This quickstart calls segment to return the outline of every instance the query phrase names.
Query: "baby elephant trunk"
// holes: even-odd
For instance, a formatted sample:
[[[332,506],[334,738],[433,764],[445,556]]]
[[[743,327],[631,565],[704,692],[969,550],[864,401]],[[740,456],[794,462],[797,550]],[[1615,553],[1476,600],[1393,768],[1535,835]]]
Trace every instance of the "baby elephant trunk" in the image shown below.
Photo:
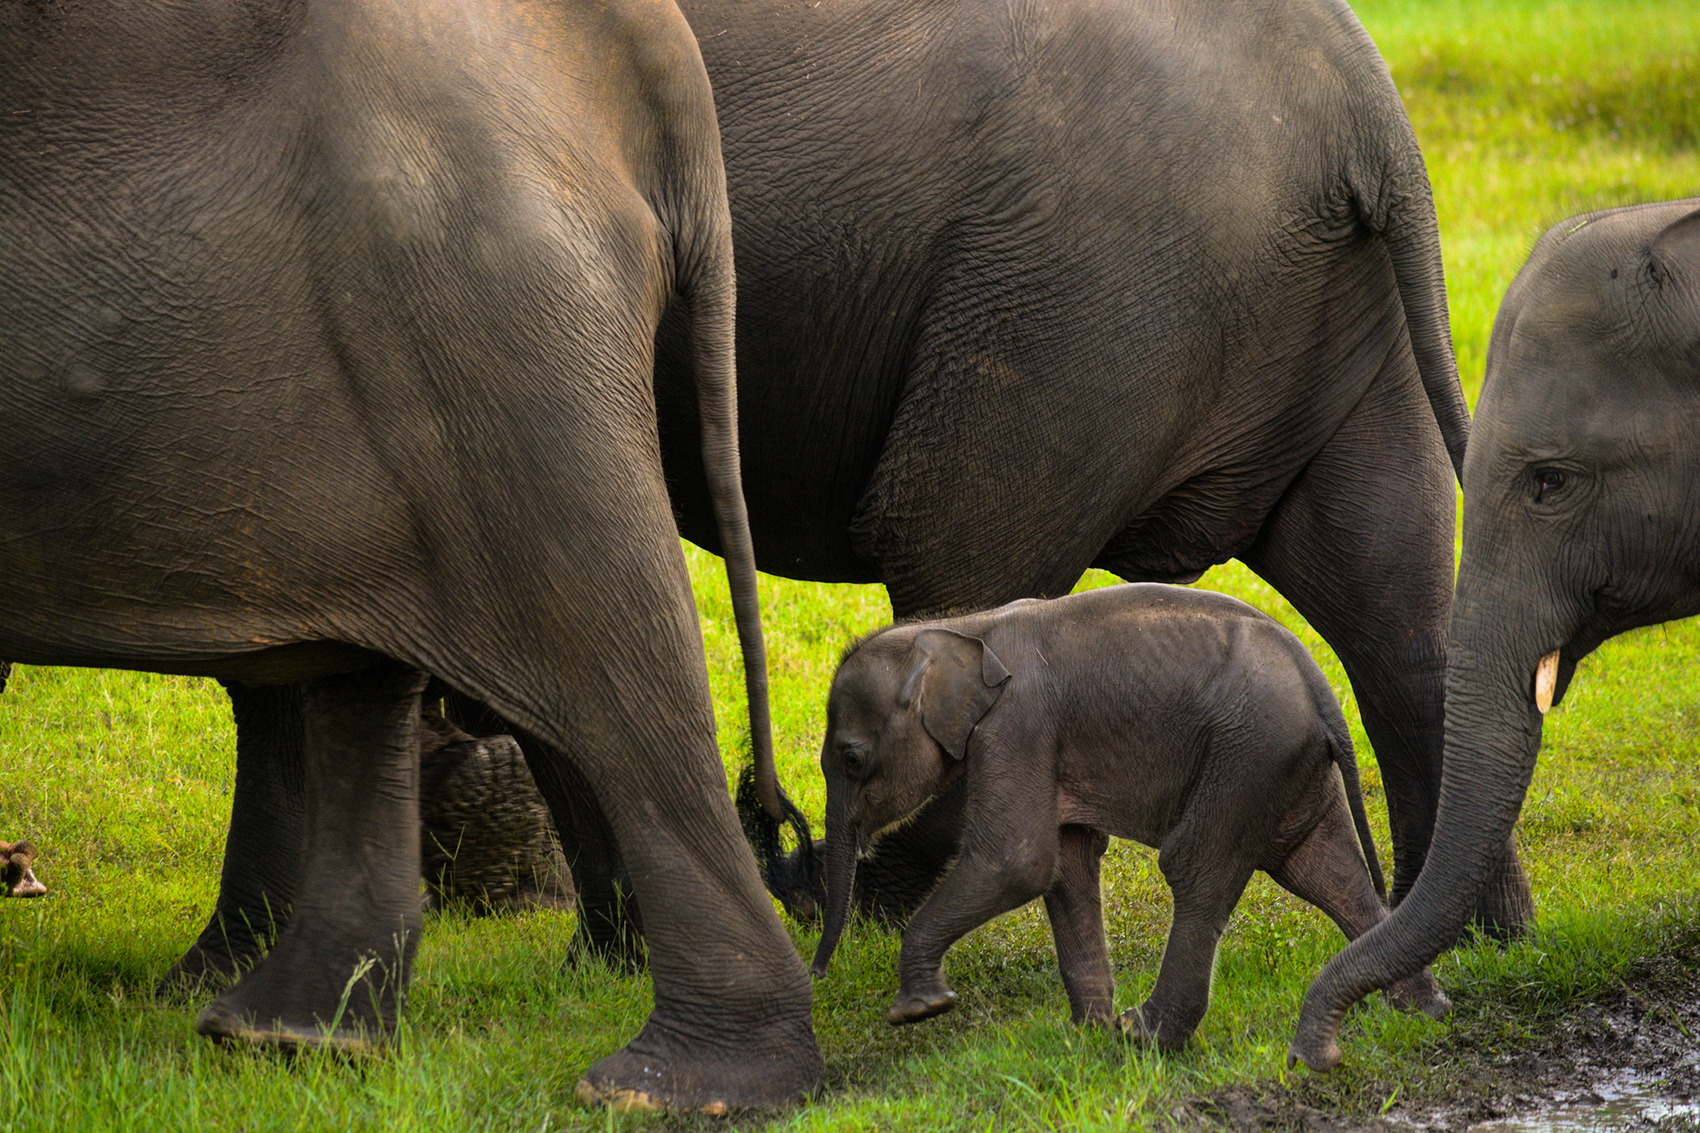
[[[842,816],[833,814],[834,808],[829,804],[826,844],[826,867],[825,874],[827,909],[823,930],[811,968],[812,975],[817,979],[823,977],[850,914],[857,863],[857,832],[840,820]]]

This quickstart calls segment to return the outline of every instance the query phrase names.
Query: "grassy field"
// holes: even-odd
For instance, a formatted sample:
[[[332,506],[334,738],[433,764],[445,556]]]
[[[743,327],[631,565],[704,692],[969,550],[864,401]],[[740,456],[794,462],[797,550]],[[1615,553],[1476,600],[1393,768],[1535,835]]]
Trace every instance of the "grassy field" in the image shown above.
[[[0,835],[37,840],[52,898],[0,904],[0,1129],[651,1129],[656,1119],[579,1110],[571,1093],[581,1069],[634,1034],[648,1010],[648,981],[562,964],[573,918],[550,912],[492,921],[434,917],[421,947],[410,1011],[392,1053],[357,1065],[307,1056],[295,1061],[214,1047],[189,1033],[194,1007],[153,1002],[150,988],[203,924],[213,899],[231,788],[233,744],[226,702],[211,682],[111,672],[23,668],[0,703]],[[1700,28],[1690,0],[1374,0],[1358,5],[1405,95],[1436,184],[1461,370],[1474,397],[1494,308],[1535,237],[1554,220],[1583,209],[1700,193]],[[953,1015],[894,1032],[882,1020],[895,980],[897,939],[866,929],[850,933],[816,999],[828,1091],[816,1106],[735,1124],[811,1129],[1149,1128],[1186,1097],[1245,1080],[1288,1081],[1283,1052],[1307,980],[1342,943],[1330,924],[1258,877],[1223,942],[1214,1004],[1189,1051],[1173,1059],[1129,1052],[1098,1034],[1072,1032],[1042,911],[1022,909],[964,940],[946,962],[961,1003]],[[1519,832],[1541,910],[1538,934],[1509,950],[1465,949],[1444,958],[1437,972],[1460,1008],[1451,1024],[1404,1018],[1373,1002],[1347,1022],[1347,1062],[1324,1086],[1330,1104],[1363,1115],[1448,1083],[1439,1045],[1461,1028],[1509,1041],[1615,977],[1629,961],[1700,925],[1700,760],[1693,667],[1700,658],[1700,626],[1688,623],[1639,632],[1602,648],[1546,725],[1547,743]],[[764,579],[782,775],[817,824],[823,802],[815,760],[824,687],[843,643],[890,613],[881,589],[808,585]],[[1151,986],[1169,904],[1150,851],[1117,844],[1106,867],[1107,915],[1124,1006]],[[741,760],[737,659],[718,561],[692,551],[729,769]],[[1330,652],[1258,578],[1232,564],[1204,580],[1280,616],[1312,645],[1357,727],[1351,695]],[[1374,824],[1386,831],[1378,775],[1357,732]],[[794,929],[799,949],[812,950],[813,934]]]

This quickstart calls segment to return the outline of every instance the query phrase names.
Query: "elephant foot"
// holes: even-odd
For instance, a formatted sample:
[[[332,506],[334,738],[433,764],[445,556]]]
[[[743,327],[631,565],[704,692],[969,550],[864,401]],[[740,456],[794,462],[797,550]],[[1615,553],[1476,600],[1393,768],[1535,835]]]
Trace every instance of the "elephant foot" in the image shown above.
[[[938,987],[914,992],[901,989],[888,1011],[887,1022],[893,1027],[913,1023],[945,1013],[953,1009],[957,1000],[957,995],[940,981]]]
[[[406,972],[407,962],[392,955],[387,965],[368,952],[346,966],[323,964],[309,951],[303,964],[299,949],[290,949],[286,940],[201,1012],[194,1025],[197,1032],[219,1041],[288,1048],[323,1048],[349,1053],[368,1051],[381,1045],[395,1028],[403,982],[393,976],[397,971]]]
[[[1117,1026],[1120,1037],[1131,1045],[1142,1047],[1154,1047],[1156,1043],[1155,1029],[1146,1023],[1141,1007],[1129,1008],[1117,1018]]]
[[[200,998],[227,990],[262,960],[275,932],[275,923],[268,918],[257,929],[248,927],[246,915],[240,913],[232,915],[216,911],[193,945],[172,966],[156,986],[155,997],[163,999],[180,999]],[[226,925],[239,925],[236,931],[227,931]]]
[[[156,986],[154,993],[156,998],[164,1000],[189,1000],[225,990],[236,982],[244,970],[252,967],[259,957],[258,953],[241,959],[225,951],[205,949],[198,942],[172,965]]]
[[[1382,993],[1391,1005],[1402,1011],[1421,1012],[1436,1020],[1446,1018],[1453,1010],[1453,1005],[1438,985],[1429,969],[1425,967],[1420,972],[1389,985]]]
[[[576,1087],[576,1097],[586,1106],[604,1106],[621,1111],[661,1111],[722,1116],[736,1111],[788,1107],[808,1100],[818,1092],[823,1066],[807,1013],[791,1021],[716,1033],[693,1041],[687,1031],[677,1031],[652,1017],[632,1043],[591,1066]]]
[[[1149,1000],[1144,1004],[1121,1013],[1117,1021],[1120,1037],[1131,1045],[1156,1049],[1163,1054],[1174,1054],[1182,1051],[1196,1026],[1181,1028],[1171,1024],[1165,1025],[1164,1013]]]
[[[202,1010],[195,1023],[195,1031],[221,1044],[240,1044],[278,1049],[289,1052],[304,1049],[324,1050],[346,1055],[362,1055],[374,1053],[383,1045],[386,1035],[340,1025],[336,1030],[324,1025],[302,1026],[279,1018],[264,1026],[234,1011],[219,1000]]]

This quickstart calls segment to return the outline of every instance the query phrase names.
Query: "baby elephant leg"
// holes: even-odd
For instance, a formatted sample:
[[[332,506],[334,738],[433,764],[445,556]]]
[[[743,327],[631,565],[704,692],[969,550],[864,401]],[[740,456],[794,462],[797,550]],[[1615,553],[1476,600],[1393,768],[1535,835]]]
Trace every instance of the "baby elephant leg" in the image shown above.
[[[1282,861],[1264,869],[1279,885],[1328,914],[1350,942],[1389,916],[1373,886],[1344,797],[1337,792],[1334,801],[1304,840]],[[1389,1001],[1403,1010],[1419,1010],[1437,1019],[1449,1013],[1452,1006],[1427,967],[1383,990]]]
[[[900,957],[901,987],[886,1017],[892,1026],[915,1022],[951,1010],[957,997],[943,977],[942,956],[961,937],[1000,914],[1019,907],[1048,891],[1054,881],[1057,858],[1057,826],[1051,822],[1007,819],[972,823],[960,858],[912,918],[904,933]],[[998,807],[994,812],[1002,816],[1020,813],[1015,807]]]
[[[1085,826],[1067,825],[1060,829],[1057,880],[1043,896],[1056,947],[1060,971],[1069,997],[1072,1023],[1109,1026],[1114,1019],[1113,982],[1104,930],[1100,889],[1100,861],[1109,841],[1106,835]]]
[[[1121,1029],[1129,1040],[1154,1043],[1163,1053],[1181,1051],[1207,1011],[1217,949],[1223,931],[1253,871],[1255,864],[1229,847],[1217,824],[1187,819],[1164,841],[1158,863],[1173,893],[1174,917],[1155,986],[1145,1003],[1122,1014]]]

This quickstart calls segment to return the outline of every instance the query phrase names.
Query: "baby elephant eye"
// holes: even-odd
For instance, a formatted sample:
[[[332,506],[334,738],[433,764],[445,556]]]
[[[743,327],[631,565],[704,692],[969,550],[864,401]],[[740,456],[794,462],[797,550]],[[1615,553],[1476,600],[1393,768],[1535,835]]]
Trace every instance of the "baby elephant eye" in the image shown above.
[[[1557,492],[1565,486],[1567,479],[1565,472],[1559,469],[1551,468],[1541,468],[1534,471],[1535,497],[1536,502],[1541,501],[1546,495]]]
[[[844,774],[849,777],[859,777],[865,769],[867,761],[865,752],[860,749],[847,747],[840,751],[840,762]]]

